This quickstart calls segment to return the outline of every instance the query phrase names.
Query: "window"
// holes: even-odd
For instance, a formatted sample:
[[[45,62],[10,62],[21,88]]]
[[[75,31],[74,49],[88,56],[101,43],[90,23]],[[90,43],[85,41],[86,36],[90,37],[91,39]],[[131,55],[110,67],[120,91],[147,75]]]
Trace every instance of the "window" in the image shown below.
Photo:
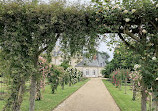
[[[86,69],[86,75],[89,75],[89,71],[90,70]]]
[[[93,74],[94,76],[96,72],[94,71],[96,70],[93,70]]]
[[[100,63],[101,68],[102,67],[102,63]]]
[[[87,49],[84,49],[84,51],[87,51]]]

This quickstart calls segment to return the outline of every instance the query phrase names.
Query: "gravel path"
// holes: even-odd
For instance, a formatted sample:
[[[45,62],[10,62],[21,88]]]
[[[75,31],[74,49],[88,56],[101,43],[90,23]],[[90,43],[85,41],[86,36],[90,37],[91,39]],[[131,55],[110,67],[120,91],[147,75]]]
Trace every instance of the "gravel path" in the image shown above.
[[[86,83],[86,84],[73,94],[67,99],[56,108],[52,111],[120,111],[118,107],[110,94],[106,88],[104,84],[100,78],[92,78],[91,80]]]

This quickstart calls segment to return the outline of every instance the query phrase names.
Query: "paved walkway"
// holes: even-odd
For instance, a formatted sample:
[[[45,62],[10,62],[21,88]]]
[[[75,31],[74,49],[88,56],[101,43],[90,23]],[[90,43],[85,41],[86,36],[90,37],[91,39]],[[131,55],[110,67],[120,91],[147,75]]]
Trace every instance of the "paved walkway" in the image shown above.
[[[101,79],[97,78],[93,78],[89,81],[82,87],[76,92],[73,94],[67,99],[62,103],[55,109],[52,111],[120,111],[118,107],[114,101],[112,97],[109,93]]]

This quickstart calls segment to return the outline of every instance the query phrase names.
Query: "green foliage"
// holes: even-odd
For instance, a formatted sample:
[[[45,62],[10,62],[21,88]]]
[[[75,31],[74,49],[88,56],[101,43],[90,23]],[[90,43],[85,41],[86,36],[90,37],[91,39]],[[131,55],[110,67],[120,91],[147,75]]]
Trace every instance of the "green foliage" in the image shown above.
[[[142,88],[141,90],[142,98],[142,103],[141,110],[146,110],[146,95],[145,90],[146,92],[147,88],[151,89],[152,86],[154,88],[152,92],[157,92],[157,88],[155,88],[156,84],[155,85],[155,80],[158,76],[158,67],[157,63],[158,53],[158,21],[158,3],[157,1],[147,0],[123,0],[123,2],[121,3],[104,3],[106,4],[101,3],[97,3],[98,6],[95,7],[99,10],[95,13],[99,14],[97,20],[99,24],[100,22],[100,28],[102,33],[117,33],[120,39],[128,46],[130,50],[134,51],[134,55],[138,56],[139,60],[137,61],[140,66],[141,66],[140,71],[142,78],[141,84]]]
[[[113,62],[112,64],[111,62],[107,64],[105,68],[105,69],[102,70],[102,75],[104,75],[104,77],[109,78],[110,73],[116,68],[114,67]]]
[[[1,1],[0,4],[0,45],[3,54],[6,54],[5,58],[9,63],[10,78],[13,80],[11,93],[14,94],[7,100],[9,101],[6,107],[16,111],[17,109],[12,108],[8,105],[14,105],[13,103],[17,103],[14,107],[18,106],[19,107],[21,103],[17,102],[20,89],[20,85],[24,84],[31,76],[35,80],[31,83],[33,84],[37,81],[38,75],[38,67],[37,69],[38,58],[41,53],[45,51],[49,54],[51,52],[54,47],[56,42],[60,36],[62,46],[66,49],[66,47],[70,49],[69,53],[73,54],[81,51],[86,46],[92,53],[95,49],[92,47],[96,45],[95,41],[97,36],[98,36],[96,31],[97,27],[95,23],[94,15],[95,15],[94,11],[91,7],[75,6],[66,6],[65,2],[57,1],[53,1],[48,4],[43,3],[39,3],[35,0],[34,2],[26,1],[21,2],[16,0],[15,1],[11,1]],[[31,88],[32,100],[33,102],[35,96],[33,90],[36,88],[32,85],[34,88]],[[4,69],[7,70],[8,67]]]
[[[50,73],[48,75],[48,80],[51,84],[52,93],[54,94],[56,89],[57,89],[57,88],[59,84],[59,79],[60,75],[64,73],[64,71],[61,67],[53,66],[50,68]]]
[[[101,55],[104,60],[104,61],[101,62],[105,62],[107,64],[109,61],[108,60],[110,57],[108,53],[104,52],[98,52],[100,51],[96,52]]]
[[[9,71],[10,64],[9,66],[9,61],[5,60],[5,54],[1,52],[3,51],[0,50],[0,77],[3,76],[9,76],[9,74],[8,74],[10,70]],[[7,69],[8,70],[5,70],[5,66]]]
[[[66,70],[69,66],[70,68],[69,61],[68,60],[64,60],[61,64],[61,67],[65,68],[63,69]]]
[[[71,85],[81,81],[82,80],[84,80],[83,73],[79,71],[75,68],[76,69],[72,68],[68,68],[67,71],[69,75],[69,86],[71,86]]]
[[[60,83],[61,87],[62,85],[62,89],[64,89],[64,86],[68,84],[69,84],[70,87],[72,84],[76,84],[76,83],[81,81],[83,78],[83,74],[79,71],[76,69],[71,68],[67,68],[67,70],[64,70],[64,68],[60,66],[52,66],[50,69],[50,73],[48,75],[48,80],[50,84],[51,82],[51,84],[52,93],[55,93],[55,91]]]
[[[16,111],[15,106],[20,106],[21,102],[17,102],[20,89],[21,85],[24,84],[31,76],[36,80],[33,82],[36,82],[38,75],[37,62],[38,64],[38,58],[41,53],[45,51],[48,53],[52,50],[60,36],[62,47],[69,49],[68,53],[72,55],[76,53],[80,53],[85,46],[89,51],[89,53],[93,53],[95,49],[96,41],[99,39],[98,34],[111,33],[118,33],[120,38],[129,48],[133,50],[140,55],[141,59],[139,63],[144,67],[141,68],[144,81],[149,86],[153,85],[156,77],[158,76],[157,71],[157,58],[154,62],[152,59],[154,57],[158,57],[158,28],[157,19],[158,11],[157,2],[153,2],[149,0],[144,0],[132,1],[134,0],[123,1],[123,4],[115,5],[110,2],[106,0],[106,4],[104,4],[99,0],[97,0],[98,6],[96,10],[90,7],[76,6],[66,6],[62,1],[56,2],[53,1],[49,4],[39,3],[35,2],[23,1],[23,2],[15,0],[16,1],[0,1],[0,46],[3,54],[5,54],[5,58],[9,64],[9,75],[12,80],[12,86],[11,90],[12,94],[8,100],[8,108]],[[75,78],[71,83],[75,83]],[[128,64],[123,64],[124,67]],[[3,69],[7,70],[8,67]],[[71,75],[70,78],[74,78]],[[96,14],[94,12],[97,10]],[[146,64],[151,63],[148,65]]]
[[[135,63],[139,62],[138,61],[137,58],[138,60],[138,55],[135,54],[135,56],[133,56],[134,53],[126,46],[124,45],[126,44],[121,43],[115,48],[114,52],[114,56],[112,60],[113,61],[111,61],[106,65],[104,70],[101,72],[107,77],[108,77],[110,73],[114,71],[116,69],[120,68],[124,68],[128,69],[127,68],[132,70]]]

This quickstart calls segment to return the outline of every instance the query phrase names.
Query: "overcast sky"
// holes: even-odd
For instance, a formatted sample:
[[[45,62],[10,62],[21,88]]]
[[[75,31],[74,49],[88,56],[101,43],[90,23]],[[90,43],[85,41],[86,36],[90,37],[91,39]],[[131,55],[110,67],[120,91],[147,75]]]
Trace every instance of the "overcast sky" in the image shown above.
[[[105,42],[101,42],[98,48],[99,51],[107,52],[110,56],[110,60],[109,58],[110,61],[113,57],[113,48],[112,51],[110,51],[108,46],[107,46]],[[66,0],[71,3],[78,2],[82,4],[87,4],[92,0]],[[41,1],[47,2],[50,0],[43,0]]]

